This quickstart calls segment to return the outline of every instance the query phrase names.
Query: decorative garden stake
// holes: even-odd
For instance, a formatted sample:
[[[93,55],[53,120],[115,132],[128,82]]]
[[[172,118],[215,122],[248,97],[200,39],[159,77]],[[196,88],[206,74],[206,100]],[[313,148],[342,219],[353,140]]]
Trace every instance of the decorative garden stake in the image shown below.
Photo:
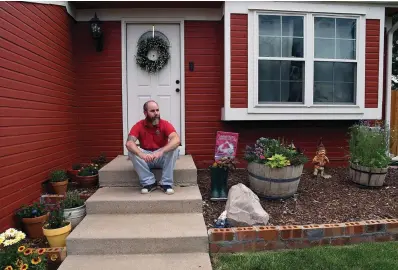
[[[314,165],[314,170],[313,174],[314,176],[318,176],[318,172],[320,171],[320,174],[323,178],[327,179],[331,178],[331,175],[324,174],[324,169],[326,164],[329,163],[329,160],[326,155],[326,150],[322,142],[322,138],[321,138],[318,144],[317,148],[316,155],[313,159],[312,162]]]

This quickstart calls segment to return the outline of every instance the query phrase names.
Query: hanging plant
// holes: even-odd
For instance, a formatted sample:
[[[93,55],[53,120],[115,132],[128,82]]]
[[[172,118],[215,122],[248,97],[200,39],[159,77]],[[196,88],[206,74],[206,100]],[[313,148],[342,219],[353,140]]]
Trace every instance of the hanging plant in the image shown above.
[[[157,36],[153,37],[149,37],[138,42],[137,48],[136,63],[141,69],[145,70],[150,73],[155,73],[161,70],[165,66],[166,66],[170,57],[169,46],[167,42],[161,38]]]

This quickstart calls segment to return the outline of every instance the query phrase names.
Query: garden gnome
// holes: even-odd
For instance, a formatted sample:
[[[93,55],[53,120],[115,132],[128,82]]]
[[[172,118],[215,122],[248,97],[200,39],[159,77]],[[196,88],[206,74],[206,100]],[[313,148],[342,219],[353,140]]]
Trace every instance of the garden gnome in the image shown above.
[[[313,171],[314,176],[317,176],[318,175],[318,171],[320,171],[320,176],[326,179],[332,178],[330,177],[332,176],[325,174],[324,173],[324,168],[327,162],[328,164],[329,162],[329,160],[326,155],[326,150],[322,142],[322,138],[321,138],[317,148],[316,155],[313,159],[312,163],[314,163],[314,173]]]

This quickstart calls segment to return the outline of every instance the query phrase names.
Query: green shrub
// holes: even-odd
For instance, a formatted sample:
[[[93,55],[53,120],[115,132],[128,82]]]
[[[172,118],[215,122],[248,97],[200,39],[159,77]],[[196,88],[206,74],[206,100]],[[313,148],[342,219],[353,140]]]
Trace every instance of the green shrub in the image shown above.
[[[50,177],[50,182],[60,182],[68,179],[67,174],[65,170],[55,170],[51,172]]]
[[[350,158],[350,162],[357,165],[368,167],[383,168],[387,167],[390,163],[391,159],[389,155],[389,142],[388,144],[389,131],[386,126],[371,127],[366,122],[357,124],[350,127],[349,131],[350,137],[349,144]]]
[[[62,203],[63,203],[63,208],[66,209],[74,208],[82,206],[85,202],[80,196],[77,190],[73,190],[75,191],[68,191],[66,194],[66,196]]]

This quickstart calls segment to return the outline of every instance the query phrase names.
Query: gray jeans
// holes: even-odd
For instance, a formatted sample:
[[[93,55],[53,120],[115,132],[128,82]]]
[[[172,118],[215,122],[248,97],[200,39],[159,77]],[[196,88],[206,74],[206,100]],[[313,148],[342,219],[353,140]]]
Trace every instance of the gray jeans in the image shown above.
[[[140,184],[143,186],[154,184],[156,181],[154,174],[150,170],[154,168],[162,169],[162,176],[160,181],[160,185],[173,185],[173,173],[176,161],[179,155],[179,150],[178,148],[174,150],[166,153],[161,157],[153,161],[148,163],[139,157],[135,155],[130,152],[128,154],[138,175],[140,180]],[[140,149],[143,153],[150,154],[156,152],[156,151],[153,152],[142,149]]]

